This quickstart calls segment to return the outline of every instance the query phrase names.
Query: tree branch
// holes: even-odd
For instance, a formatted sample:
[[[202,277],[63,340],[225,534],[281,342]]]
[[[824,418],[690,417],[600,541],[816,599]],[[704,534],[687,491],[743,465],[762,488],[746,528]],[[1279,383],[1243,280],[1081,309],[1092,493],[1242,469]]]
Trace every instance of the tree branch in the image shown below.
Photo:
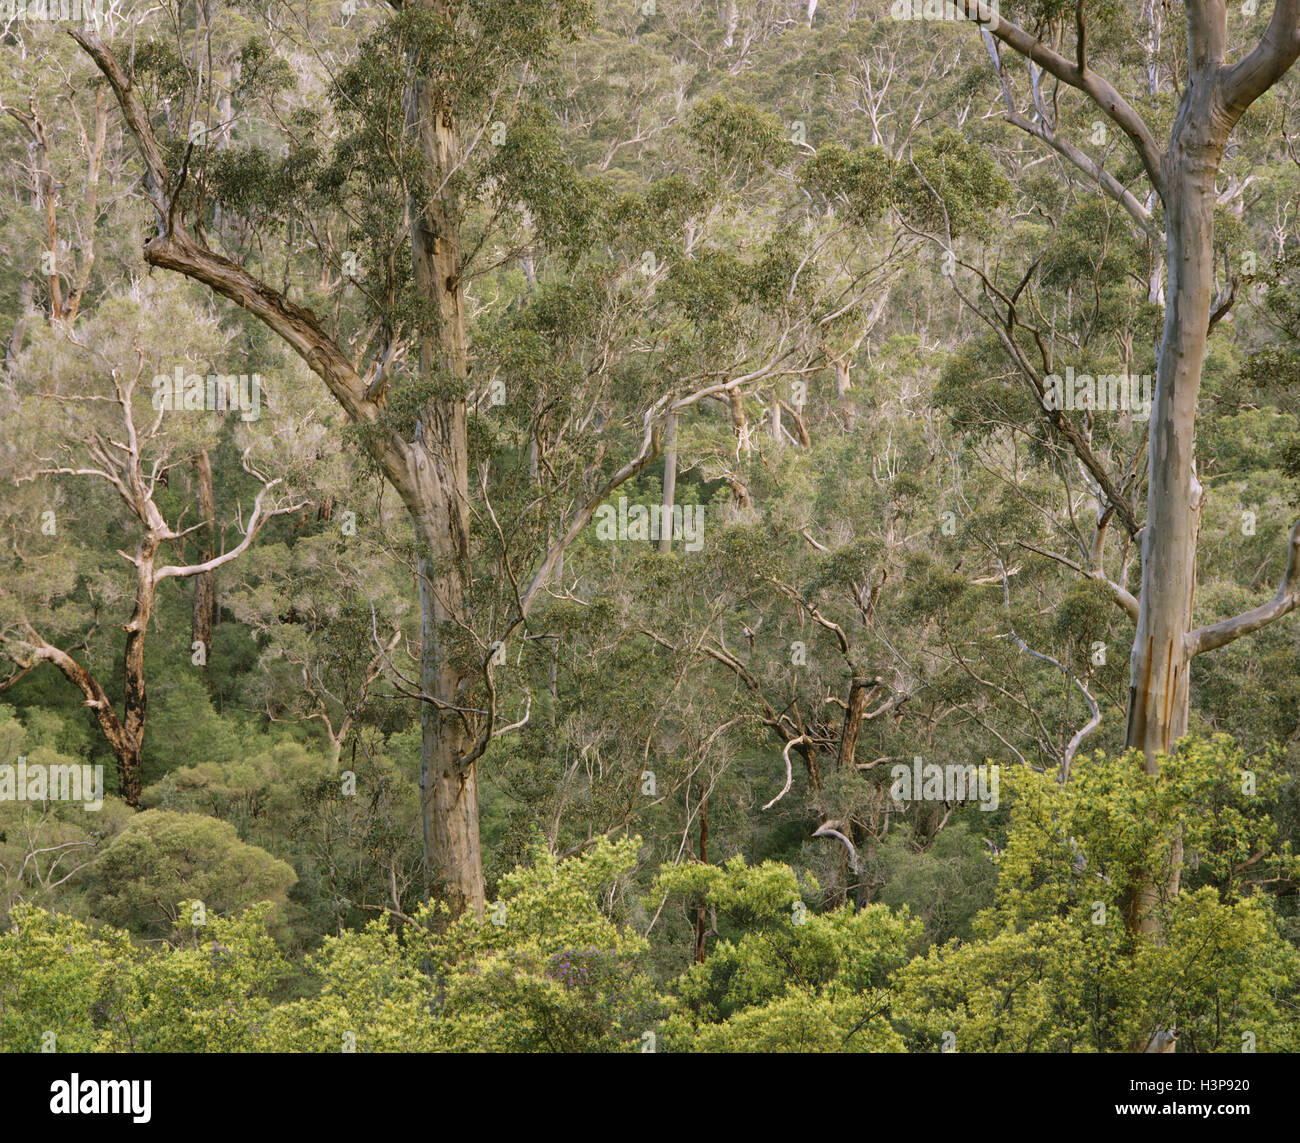
[[[1116,604],[1122,608],[1134,623],[1138,622],[1139,610],[1138,600],[1127,589],[1112,581],[1099,569],[1087,569],[1079,563],[1064,556],[1022,541],[1016,541],[1018,546],[1055,561],[1098,583],[1107,588]]]
[[[1300,602],[1300,521],[1293,527],[1290,537],[1288,561],[1284,577],[1273,599],[1267,603],[1216,624],[1200,627],[1184,637],[1189,658],[1219,648],[1276,621],[1295,609]]]
[[[1063,82],[1083,92],[1128,136],[1157,192],[1163,197],[1164,191],[1161,164],[1164,153],[1147,124],[1138,113],[1109,82],[1088,68],[1071,62],[1028,32],[998,15],[985,25],[991,34]],[[962,5],[956,5],[956,11],[963,12]]]
[[[1230,68],[1219,70],[1219,87],[1222,104],[1235,123],[1254,101],[1280,79],[1300,55],[1300,0],[1276,0],[1269,24],[1259,43],[1246,57]]]

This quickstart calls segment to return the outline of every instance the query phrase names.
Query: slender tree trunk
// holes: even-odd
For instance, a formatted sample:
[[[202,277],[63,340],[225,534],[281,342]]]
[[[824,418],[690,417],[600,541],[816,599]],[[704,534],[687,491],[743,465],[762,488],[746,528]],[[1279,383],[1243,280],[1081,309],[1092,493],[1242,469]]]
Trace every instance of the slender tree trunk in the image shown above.
[[[1138,622],[1130,665],[1130,689],[1126,745],[1143,750],[1147,774],[1159,772],[1158,754],[1169,752],[1188,729],[1190,657],[1186,635],[1191,631],[1196,579],[1196,560],[1203,491],[1195,472],[1194,431],[1201,374],[1206,352],[1213,285],[1213,218],[1216,176],[1224,145],[1212,135],[1212,109],[1193,96],[1182,107],[1179,124],[1202,129],[1175,131],[1165,162],[1167,301],[1157,372],[1149,442],[1148,513],[1142,540],[1142,583]],[[1127,888],[1123,905],[1126,925],[1133,932],[1158,938],[1160,886],[1153,871],[1137,870]],[[1174,838],[1173,879],[1162,888],[1170,895],[1177,894],[1182,850],[1181,837]]]
[[[551,648],[548,676],[548,683],[550,699],[550,707],[545,740],[545,746],[548,757],[554,757],[557,746],[557,724],[560,701],[558,683],[558,662],[561,646],[559,638],[548,640]],[[562,582],[564,571],[564,553],[561,553],[556,562],[554,574],[556,582]]]
[[[837,764],[840,769],[850,768],[854,763],[857,743],[869,693],[869,684],[867,680],[856,678],[851,681],[849,698],[843,723],[839,755]]]
[[[663,485],[659,548],[660,553],[667,553],[672,550],[673,530],[673,513],[677,472],[677,454],[678,417],[675,413],[669,418],[665,437]]]
[[[126,634],[124,657],[124,698],[121,739],[115,745],[124,800],[133,807],[138,807],[143,784],[142,767],[142,748],[147,715],[147,694],[144,657],[145,641],[155,599],[154,563],[159,545],[150,533],[141,544],[136,560],[136,592],[132,616],[124,627]]]
[[[194,577],[195,581],[192,615],[192,644],[201,644],[203,651],[202,668],[206,673],[211,655],[212,638],[215,610],[215,571],[204,571]],[[215,505],[210,457],[205,448],[195,460],[198,512],[204,526],[199,533],[201,546],[199,563],[211,561],[215,554]]]
[[[129,739],[106,693],[93,675],[65,652],[41,639],[33,633],[37,661],[50,662],[62,672],[66,679],[80,690],[84,697],[84,705],[92,710],[103,734],[114,754],[124,798],[132,805],[138,805],[140,786],[140,753],[138,744]]]
[[[695,932],[695,946],[694,959],[695,963],[703,963],[706,958],[707,910],[705,898],[701,895],[696,901]],[[708,864],[708,800],[706,794],[702,799],[700,807],[699,848],[699,860],[704,864]]]
[[[111,85],[146,166],[145,187],[163,222],[144,248],[146,262],[185,274],[246,309],[282,338],[319,375],[352,421],[379,426],[382,431],[370,448],[412,518],[417,545],[421,627],[422,732],[421,795],[426,863],[426,893],[435,887],[457,915],[471,908],[482,915],[484,892],[479,840],[475,732],[464,710],[470,667],[452,655],[465,629],[465,589],[469,574],[468,462],[464,387],[468,380],[457,192],[452,180],[460,159],[455,121],[442,96],[455,77],[439,74],[440,60],[421,58],[416,44],[408,58],[412,78],[406,108],[408,135],[417,141],[425,159],[424,186],[413,191],[411,200],[413,277],[424,302],[418,337],[421,380],[445,382],[420,410],[412,440],[402,439],[385,419],[383,374],[367,383],[313,315],[191,237],[173,213],[165,189],[172,183],[145,109],[121,64],[95,34],[72,28],[71,35],[90,54]],[[451,20],[449,0],[416,0],[437,23]],[[447,395],[446,379],[461,383],[461,392]]]
[[[30,280],[24,280],[19,286],[15,320],[6,349],[6,364],[12,366],[14,357],[22,348],[26,328],[31,316],[34,287]]]
[[[739,20],[739,13],[737,0],[728,0],[726,22],[726,32],[723,44],[723,48],[729,48],[733,46],[735,33]]]
[[[747,420],[741,393],[738,388],[728,391],[729,410],[733,429],[740,443],[740,451],[748,451],[748,429]]]
[[[422,703],[421,802],[428,889],[446,900],[454,917],[471,909],[482,915],[484,908],[484,888],[479,830],[477,766],[461,766],[459,759],[469,752],[471,743],[458,714],[437,704],[457,704],[458,673],[445,659],[439,635],[448,622],[448,611],[440,594],[450,586],[436,571],[434,562],[425,557],[420,561],[421,647],[422,691],[436,701]]]
[[[850,376],[851,364],[848,356],[834,360],[836,380],[836,388],[838,403],[847,427],[852,428],[854,423],[854,411],[849,392],[852,387]]]
[[[796,407],[781,401],[778,406],[789,416],[795,427],[795,431],[793,435],[801,447],[807,448],[811,447],[811,438],[804,418]]]

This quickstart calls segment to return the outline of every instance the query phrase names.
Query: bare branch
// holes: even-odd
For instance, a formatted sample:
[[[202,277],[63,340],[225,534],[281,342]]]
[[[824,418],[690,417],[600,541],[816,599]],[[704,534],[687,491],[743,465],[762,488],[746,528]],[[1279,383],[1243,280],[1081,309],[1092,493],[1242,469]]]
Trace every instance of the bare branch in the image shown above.
[[[785,746],[783,754],[786,770],[786,779],[783,787],[776,797],[762,807],[763,811],[769,809],[784,797],[791,787],[793,777],[792,764],[790,758],[790,751],[793,746],[812,741],[807,735],[801,735],[788,741]]]
[[[988,32],[1063,82],[1085,93],[1128,137],[1133,144],[1152,183],[1163,198],[1164,186],[1161,165],[1164,153],[1146,122],[1109,82],[1087,67],[1073,63],[1028,32],[998,15],[993,15],[987,22]],[[967,15],[974,20],[978,6],[971,5]],[[963,12],[962,5],[956,5],[956,11]]]
[[[1020,114],[1014,104],[1011,88],[995,44],[986,30],[983,35],[995,69],[1001,82],[1007,109],[1004,120],[1047,144],[1073,165],[1096,182],[1106,194],[1124,208],[1147,235],[1158,242],[1163,238],[1148,209],[1134,194],[1087,154],[1051,130],[1043,123],[1037,123]]]

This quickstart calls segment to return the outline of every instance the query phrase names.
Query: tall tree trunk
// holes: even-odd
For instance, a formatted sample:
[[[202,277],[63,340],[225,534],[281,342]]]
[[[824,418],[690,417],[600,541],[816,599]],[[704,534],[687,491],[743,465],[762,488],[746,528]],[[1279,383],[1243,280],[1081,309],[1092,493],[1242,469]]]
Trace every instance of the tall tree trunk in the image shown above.
[[[847,427],[853,428],[855,414],[851,398],[849,394],[852,387],[851,382],[851,363],[849,355],[834,360],[834,365],[836,380],[836,388],[838,403]]]
[[[465,382],[468,372],[457,201],[452,176],[460,168],[457,132],[451,108],[444,106],[443,93],[455,80],[438,72],[439,61],[420,59],[418,46],[410,48],[411,83],[406,104],[407,129],[427,160],[423,186],[411,192],[412,262],[416,287],[427,302],[424,311],[432,320],[418,329],[421,380],[459,380],[462,391],[448,396],[446,384],[421,408],[412,440],[406,440],[386,421],[385,374],[366,381],[314,315],[188,235],[165,190],[172,184],[146,110],[121,63],[95,34],[72,28],[70,34],[89,53],[110,83],[146,166],[144,186],[160,219],[158,233],[144,245],[148,264],[178,271],[240,305],[283,339],[323,380],[353,423],[376,425],[380,430],[368,447],[410,514],[417,542],[421,629],[422,732],[421,795],[426,864],[426,892],[436,887],[457,915],[471,908],[482,915],[484,892],[478,829],[477,759],[485,739],[474,745],[474,729],[463,718],[467,668],[451,654],[464,627],[465,587],[470,573]],[[416,0],[438,23],[451,20],[448,0]]]
[[[6,365],[12,367],[14,357],[22,349],[26,328],[31,317],[34,286],[30,280],[23,280],[19,286],[17,303],[15,311],[16,316],[6,348]]]
[[[137,806],[141,787],[140,776],[140,752],[139,743],[128,738],[104,689],[90,672],[65,652],[42,639],[32,630],[32,645],[35,661],[51,662],[62,672],[66,679],[82,692],[85,706],[92,710],[103,734],[114,754],[124,798],[133,806]]]
[[[1130,666],[1130,692],[1125,745],[1142,750],[1147,774],[1159,773],[1158,754],[1169,752],[1188,729],[1190,655],[1187,637],[1192,628],[1197,552],[1203,491],[1195,473],[1194,432],[1200,381],[1206,351],[1213,290],[1213,213],[1216,199],[1215,182],[1224,144],[1211,134],[1213,118],[1206,100],[1193,97],[1184,102],[1179,125],[1202,126],[1201,130],[1176,131],[1165,161],[1167,303],[1158,363],[1149,441],[1148,512],[1142,539],[1142,583],[1138,621]],[[1131,931],[1158,937],[1160,887],[1152,871],[1138,870],[1124,893],[1125,923]],[[1171,896],[1177,893],[1182,852],[1181,836],[1174,839],[1172,880],[1164,888]]]
[[[452,577],[438,574],[436,561],[423,556],[420,562],[421,645],[421,676],[423,693],[435,701],[422,703],[421,803],[428,889],[446,900],[454,917],[471,909],[483,915],[485,897],[479,829],[477,766],[473,763],[463,767],[459,760],[469,752],[472,744],[459,715],[441,704],[457,705],[459,674],[446,659],[440,636],[451,616],[443,595],[452,585]]]
[[[485,905],[479,829],[477,763],[461,761],[472,752],[472,737],[462,714],[462,675],[451,654],[462,616],[469,565],[468,471],[465,397],[459,395],[432,399],[422,409],[414,443],[418,496],[423,509],[415,522],[421,550],[418,567],[421,616],[422,742],[421,771],[422,815],[429,888],[445,898],[454,916],[471,909],[481,916]],[[436,304],[437,328],[421,337],[420,376],[426,383],[441,373],[465,382],[469,374],[461,274],[462,258],[457,207],[446,187],[459,163],[459,141],[451,109],[444,105],[436,61],[421,60],[410,102],[411,124],[428,163],[426,192],[412,204],[412,245],[414,277],[420,295]],[[424,7],[445,18],[446,6],[439,0],[422,0]]]
[[[1189,657],[1186,636],[1191,630],[1202,489],[1196,477],[1194,458],[1195,415],[1208,334],[1213,275],[1213,235],[1214,183],[1222,147],[1196,138],[1172,146],[1168,161],[1166,249],[1169,276],[1165,322],[1158,362],[1149,442],[1148,513],[1142,540],[1142,583],[1139,615],[1130,668],[1130,691],[1126,743],[1145,752],[1148,773],[1157,772],[1156,753],[1168,751],[1187,730]]]
[[[743,402],[743,398],[738,387],[728,391],[729,410],[733,429],[740,443],[738,451],[748,451],[749,445],[747,420]]]

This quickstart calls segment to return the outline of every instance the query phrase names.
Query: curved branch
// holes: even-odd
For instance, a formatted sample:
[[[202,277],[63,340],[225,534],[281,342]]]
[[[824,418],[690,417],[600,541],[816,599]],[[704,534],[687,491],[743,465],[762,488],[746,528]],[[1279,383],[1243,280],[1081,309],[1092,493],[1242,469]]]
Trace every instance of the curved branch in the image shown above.
[[[1008,630],[1022,652],[1054,666],[1079,689],[1090,709],[1090,719],[1070,740],[1063,755],[1059,773],[1059,781],[1063,784],[1068,780],[1070,764],[1082,741],[1100,726],[1102,719],[1098,704],[1079,678],[1070,674],[1063,664],[1048,655],[1033,650],[1023,641],[1010,623],[1009,586],[1001,559],[997,563],[1003,574],[1004,608],[1008,616]]]
[[[273,517],[295,511],[303,507],[306,501],[276,508],[263,512],[263,503],[269,489],[280,482],[277,478],[265,485],[258,493],[248,527],[240,542],[232,549],[202,563],[190,565],[168,565],[157,569],[153,576],[155,584],[169,578],[186,578],[212,571],[237,558],[245,552],[266,522]]]
[[[1035,137],[1052,148],[1078,169],[1096,181],[1104,192],[1125,209],[1146,234],[1156,241],[1163,241],[1163,236],[1155,224],[1149,209],[1099,163],[1044,124],[1037,123],[1020,114],[1016,107],[1008,78],[996,45],[987,29],[981,31],[990,57],[1001,84],[1007,111],[1003,117],[1006,122]]]
[[[1049,551],[1023,541],[1015,541],[1018,546],[1055,561],[1104,586],[1111,594],[1113,601],[1124,610],[1131,620],[1136,623],[1139,617],[1139,604],[1137,598],[1125,588],[1111,580],[1101,570],[1089,570],[1070,558]]]
[[[1130,139],[1153,185],[1163,198],[1164,192],[1161,164],[1164,154],[1147,123],[1110,83],[1087,67],[1073,63],[1034,36],[999,15],[988,17],[977,21],[994,36],[1063,82],[1085,93]],[[975,19],[974,12],[978,6],[971,5],[969,18]],[[962,5],[956,5],[956,11],[962,12]],[[1289,3],[1300,0],[1285,0]]]
[[[791,788],[793,775],[790,753],[791,748],[802,743],[813,741],[806,734],[789,740],[786,744],[783,754],[786,770],[785,784],[779,794],[768,803],[762,806],[762,810],[768,810],[785,796]]]
[[[1265,604],[1218,623],[1198,628],[1184,638],[1189,658],[1219,648],[1276,621],[1295,609],[1300,602],[1300,522],[1296,523],[1290,535],[1288,562],[1284,577],[1273,599]]]
[[[849,853],[851,867],[854,873],[859,873],[857,852],[850,840],[842,833],[835,829],[828,823],[819,827],[811,836],[816,837],[823,837],[827,836],[837,838],[845,845]]]
[[[1269,24],[1259,43],[1246,57],[1230,68],[1221,70],[1219,82],[1222,102],[1235,123],[1255,100],[1277,82],[1300,56],[1300,0],[1276,0]]]

